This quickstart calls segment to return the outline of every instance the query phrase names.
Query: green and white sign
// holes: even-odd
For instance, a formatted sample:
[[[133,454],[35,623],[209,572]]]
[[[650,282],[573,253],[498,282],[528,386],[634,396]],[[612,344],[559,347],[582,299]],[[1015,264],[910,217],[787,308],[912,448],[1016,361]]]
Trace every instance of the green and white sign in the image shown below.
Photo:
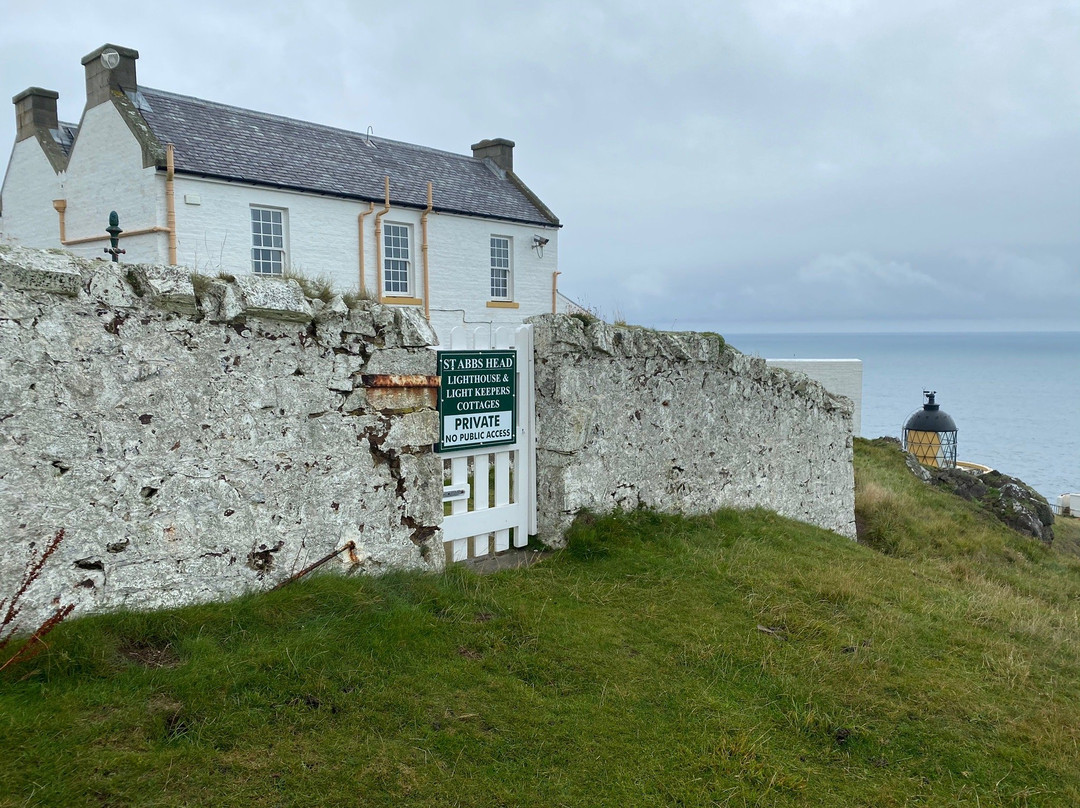
[[[439,351],[437,357],[439,378],[440,452],[510,444],[516,441],[516,352],[512,350],[480,350],[476,351]]]

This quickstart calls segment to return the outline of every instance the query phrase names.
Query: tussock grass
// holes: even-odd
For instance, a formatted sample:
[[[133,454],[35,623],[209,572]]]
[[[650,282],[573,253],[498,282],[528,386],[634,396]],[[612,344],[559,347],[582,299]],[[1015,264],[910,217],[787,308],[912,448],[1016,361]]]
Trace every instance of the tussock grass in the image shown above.
[[[642,512],[614,517],[583,516],[572,527],[567,550],[537,566],[481,577],[458,567],[437,576],[393,574],[376,579],[325,576],[236,602],[148,614],[111,614],[62,623],[33,664],[0,673],[0,805],[394,805],[1069,806],[1080,804],[1080,566],[1075,558],[1039,547],[910,477],[895,450],[861,442],[856,446],[860,522],[876,529],[886,552],[758,510],[687,519]]]
[[[333,281],[326,275],[311,276],[292,268],[277,276],[265,276],[269,279],[285,282],[291,280],[298,284],[302,292],[308,299],[331,303],[338,295]],[[217,273],[214,277],[195,271],[189,275],[196,295],[199,299],[205,295],[214,279],[235,283],[236,276],[223,271]],[[349,309],[359,308],[364,302],[375,300],[375,296],[368,291],[362,292],[355,289],[344,292],[340,297]]]
[[[368,302],[376,300],[376,296],[369,290],[362,291],[355,289],[346,292],[342,296],[343,301],[349,309],[355,309],[361,306],[364,302]]]
[[[190,273],[189,277],[192,284],[193,292],[196,298],[200,301],[206,295],[213,281],[211,277],[196,270]]]
[[[306,297],[313,300],[319,300],[325,303],[329,303],[336,297],[336,293],[333,282],[327,275],[309,275],[296,270],[288,269],[279,278],[284,281],[293,281],[297,283]]]

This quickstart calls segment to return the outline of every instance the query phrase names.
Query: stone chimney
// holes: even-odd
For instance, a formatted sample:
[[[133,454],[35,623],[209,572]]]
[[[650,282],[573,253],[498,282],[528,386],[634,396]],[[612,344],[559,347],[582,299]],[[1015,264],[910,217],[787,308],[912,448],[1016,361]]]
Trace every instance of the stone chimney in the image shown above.
[[[86,55],[81,61],[85,68],[87,100],[85,108],[89,109],[109,100],[111,90],[132,91],[137,90],[136,69],[135,63],[139,56],[138,51],[120,46],[106,44]],[[115,61],[116,65],[110,68],[110,61]]]
[[[13,97],[12,101],[16,109],[17,142],[32,137],[38,128],[54,129],[58,128],[57,103],[58,93],[54,91],[35,87],[31,87]]]
[[[482,159],[489,158],[501,169],[505,171],[513,171],[513,152],[515,142],[502,138],[483,140],[471,146],[474,158]]]

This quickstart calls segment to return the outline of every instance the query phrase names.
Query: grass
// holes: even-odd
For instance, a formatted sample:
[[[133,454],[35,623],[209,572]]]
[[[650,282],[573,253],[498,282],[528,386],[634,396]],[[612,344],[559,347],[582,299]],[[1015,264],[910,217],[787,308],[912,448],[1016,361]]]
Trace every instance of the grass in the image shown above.
[[[306,297],[312,300],[319,300],[325,303],[330,303],[336,296],[333,281],[326,275],[310,276],[296,270],[288,270],[279,277],[284,281],[293,281],[297,283]]]
[[[272,279],[283,281],[295,281],[308,299],[330,303],[338,296],[332,280],[326,275],[309,276],[299,271],[291,269],[279,276],[268,276]],[[219,272],[213,277],[196,271],[189,274],[196,297],[200,299],[207,294],[212,283],[217,280],[233,283],[237,277],[226,272]],[[355,309],[376,298],[369,291],[361,292],[354,289],[346,292],[341,295],[343,301],[349,309]]]
[[[349,309],[356,309],[366,302],[375,301],[377,297],[369,290],[360,291],[355,289],[345,292],[342,296],[343,301]]]
[[[577,520],[566,551],[538,565],[481,578],[459,567],[437,576],[393,574],[378,578],[318,577],[274,593],[166,612],[104,615],[60,624],[43,654],[0,675],[0,805],[195,805],[746,806],[1074,806],[1080,802],[1080,561],[1013,534],[976,508],[915,480],[891,447],[860,442],[856,448],[860,527],[874,548],[758,510],[687,519],[647,513]]]
[[[197,299],[201,300],[207,293],[213,281],[210,277],[197,271],[192,271],[189,276],[191,281],[194,293]]]

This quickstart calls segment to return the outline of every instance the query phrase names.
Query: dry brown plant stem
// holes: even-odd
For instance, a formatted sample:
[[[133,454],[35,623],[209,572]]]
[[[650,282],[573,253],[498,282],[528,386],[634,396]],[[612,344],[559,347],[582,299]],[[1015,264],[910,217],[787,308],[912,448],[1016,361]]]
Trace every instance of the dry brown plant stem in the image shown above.
[[[21,610],[20,601],[64,539],[65,531],[61,527],[50,541],[39,558],[28,565],[19,586],[10,598],[0,599],[0,611],[4,614],[0,620],[0,650],[4,649],[16,635],[19,625],[16,620]],[[15,653],[0,665],[0,672],[17,661],[28,659],[39,653],[42,647],[47,647],[42,638],[74,610],[74,604],[68,604],[59,608],[37,628]]]

